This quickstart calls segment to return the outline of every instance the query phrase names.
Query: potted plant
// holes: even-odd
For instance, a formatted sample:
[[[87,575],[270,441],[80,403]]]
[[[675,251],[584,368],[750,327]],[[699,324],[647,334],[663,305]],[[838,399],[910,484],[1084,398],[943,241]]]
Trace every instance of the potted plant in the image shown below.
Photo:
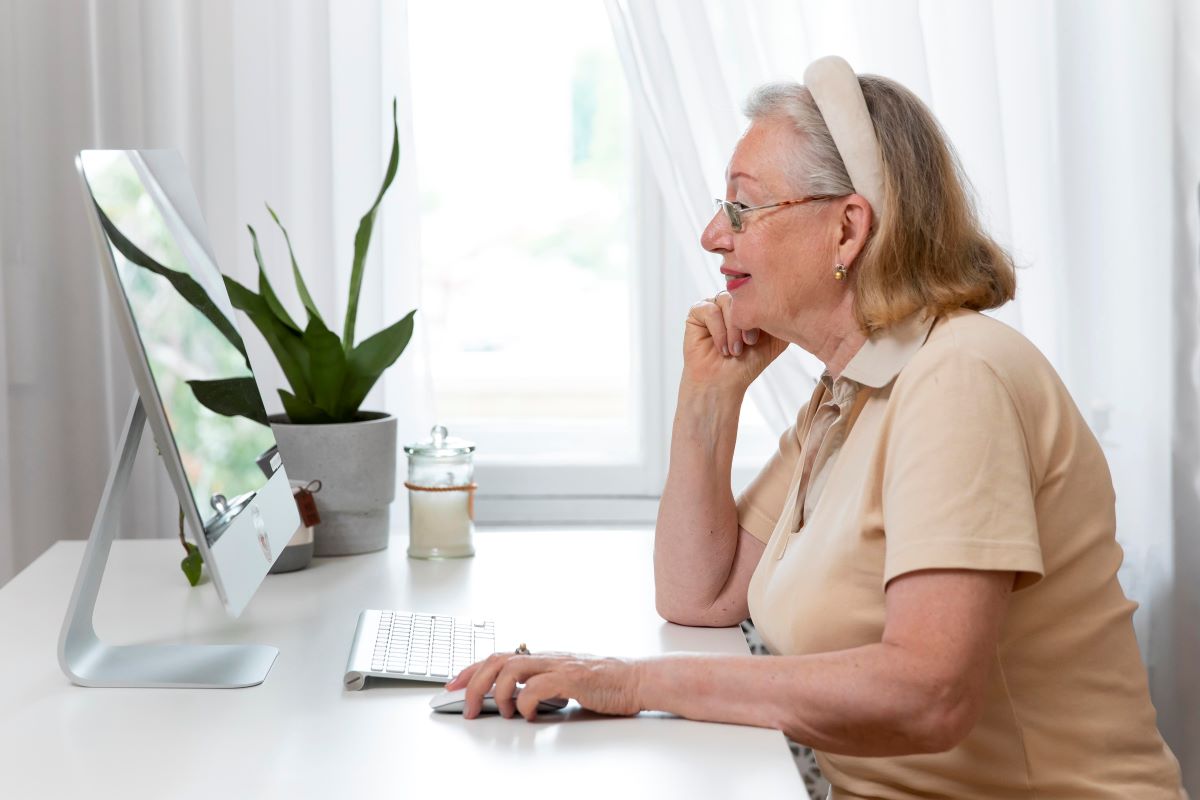
[[[307,317],[303,325],[294,320],[280,302],[267,277],[256,232],[248,225],[259,273],[257,293],[228,277],[224,279],[233,306],[244,311],[272,349],[291,390],[279,389],[285,414],[269,417],[288,477],[299,480],[320,479],[323,490],[316,497],[321,519],[315,542],[315,555],[339,555],[368,552],[387,547],[390,504],[395,497],[397,419],[385,412],[361,410],[362,403],[383,372],[400,357],[412,337],[415,309],[393,324],[356,344],[355,329],[365,262],[379,206],[395,176],[399,158],[399,143],[394,100],[392,149],[384,181],[370,209],[362,216],[356,233],[348,299],[341,338],[331,331],[305,285],[285,227],[269,205],[267,210],[286,241],[296,288]],[[214,410],[223,413],[244,413],[212,396],[199,399]],[[223,392],[225,399],[238,402],[238,391]]]

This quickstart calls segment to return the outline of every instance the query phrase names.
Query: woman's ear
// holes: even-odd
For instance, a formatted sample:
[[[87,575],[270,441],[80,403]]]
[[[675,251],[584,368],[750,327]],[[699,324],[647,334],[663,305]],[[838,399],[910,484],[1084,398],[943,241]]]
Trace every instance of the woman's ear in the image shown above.
[[[852,265],[864,247],[870,232],[873,215],[873,211],[868,201],[859,194],[852,194],[842,199],[839,222],[840,229],[837,253],[839,262],[848,265]]]

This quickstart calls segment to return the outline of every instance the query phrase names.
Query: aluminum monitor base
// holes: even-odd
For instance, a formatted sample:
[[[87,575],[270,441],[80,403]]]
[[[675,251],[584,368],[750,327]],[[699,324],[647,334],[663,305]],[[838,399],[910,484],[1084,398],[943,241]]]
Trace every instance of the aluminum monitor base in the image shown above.
[[[94,609],[146,419],[140,396],[135,396],[117,448],[117,457],[110,471],[59,637],[58,657],[61,668],[73,683],[88,687],[203,688],[236,688],[257,685],[265,679],[278,654],[278,648],[261,645],[107,645],[96,636],[93,623]]]

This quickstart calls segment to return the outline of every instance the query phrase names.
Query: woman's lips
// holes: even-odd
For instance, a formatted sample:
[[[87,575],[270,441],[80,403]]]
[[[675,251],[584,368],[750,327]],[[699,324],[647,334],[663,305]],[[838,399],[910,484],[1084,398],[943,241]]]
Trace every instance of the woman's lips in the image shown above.
[[[751,279],[751,276],[742,274],[725,274],[726,284],[726,289],[731,292],[743,285]]]

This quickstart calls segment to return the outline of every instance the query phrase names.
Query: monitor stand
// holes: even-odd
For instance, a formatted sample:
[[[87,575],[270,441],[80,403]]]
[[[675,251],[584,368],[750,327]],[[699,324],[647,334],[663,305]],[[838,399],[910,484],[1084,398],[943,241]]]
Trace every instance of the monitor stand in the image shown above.
[[[93,624],[94,608],[146,419],[140,396],[135,396],[117,447],[117,457],[111,468],[86,548],[59,638],[58,655],[60,666],[73,683],[89,687],[224,688],[255,686],[264,680],[278,654],[278,648],[261,645],[214,645],[168,644],[114,646],[103,643],[96,635]]]

